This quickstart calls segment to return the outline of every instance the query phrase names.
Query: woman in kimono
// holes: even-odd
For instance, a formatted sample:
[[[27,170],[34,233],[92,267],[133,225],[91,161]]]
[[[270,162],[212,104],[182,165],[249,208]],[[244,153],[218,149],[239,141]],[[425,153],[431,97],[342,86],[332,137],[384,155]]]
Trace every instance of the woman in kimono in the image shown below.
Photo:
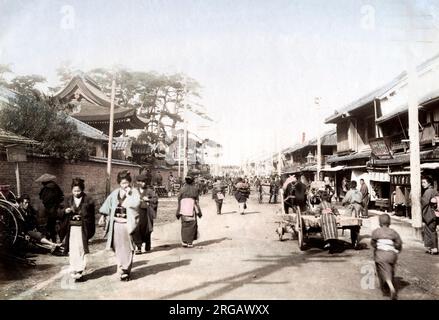
[[[64,254],[68,253],[69,257],[71,273],[72,278],[76,281],[82,281],[84,278],[84,273],[86,266],[86,254],[89,254],[88,240],[92,238],[95,233],[95,205],[94,201],[91,197],[84,193],[85,185],[83,180],[79,178],[74,178],[71,185],[72,190],[72,194],[65,199],[62,211],[62,215],[60,227],[60,239],[65,238],[65,243]]]
[[[238,202],[239,206],[239,211],[241,215],[244,215],[245,211],[247,207],[246,203],[248,198],[249,198],[250,192],[250,187],[247,183],[246,184],[242,178],[238,178],[237,182],[236,187],[235,197]]]
[[[387,294],[388,289],[390,291],[390,295],[392,300],[396,299],[396,290],[394,284],[394,277],[398,254],[402,249],[402,241],[398,233],[389,227],[391,222],[391,217],[387,214],[379,215],[379,220],[380,228],[375,229],[372,233],[371,238],[371,245],[374,249],[374,258],[378,277],[383,295]]]
[[[217,212],[220,216],[221,213],[223,201],[225,197],[225,192],[226,187],[222,182],[220,178],[216,178],[216,180],[214,184],[213,183],[212,195],[212,199],[214,199],[216,204]]]
[[[423,193],[421,199],[422,215],[423,223],[424,241],[424,245],[427,249],[426,253],[434,255],[438,255],[438,239],[436,229],[437,223],[435,213],[434,214],[436,204],[431,203],[431,200],[437,195],[437,191],[433,187],[433,181],[431,177],[427,176],[421,178],[421,184],[423,189]]]
[[[197,216],[201,219],[202,214],[198,204],[199,200],[199,190],[195,184],[192,176],[187,176],[185,179],[186,184],[182,188],[179,193],[178,200],[178,205],[176,215],[177,219],[181,219],[181,233],[182,243],[183,247],[193,247],[193,241],[198,239],[197,238],[198,227],[197,222]]]
[[[113,249],[115,254],[121,281],[129,281],[130,274],[132,266],[134,250],[134,245],[132,236],[138,224],[139,216],[140,195],[137,189],[133,189],[130,185],[132,180],[129,172],[125,170],[118,173],[117,180],[120,187],[113,191],[107,198],[99,210],[106,218],[105,236],[108,236],[107,240],[106,249]]]
[[[325,248],[329,247],[329,253],[333,253],[337,251],[337,247],[338,233],[336,217],[339,213],[335,206],[331,204],[331,194],[324,190],[321,194],[321,201],[316,210],[317,214],[321,216],[322,233],[324,241],[327,242]]]
[[[147,185],[147,179],[146,175],[139,175],[136,180],[138,185],[138,190],[140,195],[139,218],[139,223],[133,235],[133,239],[135,243],[137,248],[135,254],[141,254],[142,245],[145,243],[145,251],[147,252],[151,250],[151,234],[153,231],[153,224],[154,220],[157,216],[158,201],[158,197],[152,187]]]

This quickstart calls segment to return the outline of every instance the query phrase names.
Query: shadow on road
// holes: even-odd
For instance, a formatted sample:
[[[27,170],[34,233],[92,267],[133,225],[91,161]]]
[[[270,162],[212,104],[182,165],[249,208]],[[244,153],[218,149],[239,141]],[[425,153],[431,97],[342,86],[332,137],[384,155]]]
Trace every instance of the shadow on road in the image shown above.
[[[2,261],[0,264],[0,285],[3,281],[5,282],[12,281],[21,280],[27,277],[31,274],[35,272],[39,272],[47,270],[55,266],[52,264],[38,264],[35,266],[31,266],[16,262],[10,261]]]
[[[135,280],[140,279],[146,276],[152,275],[161,272],[173,269],[184,266],[189,265],[191,261],[191,259],[183,259],[185,260],[180,260],[178,261],[158,264],[150,266],[145,266],[139,269],[133,270],[131,274],[131,280]]]
[[[231,240],[231,238],[225,237],[221,238],[215,239],[203,241],[196,244],[198,246],[207,246],[212,244],[219,243],[226,240]]]
[[[400,291],[404,288],[411,285],[410,283],[406,281],[401,277],[395,277],[394,279],[394,283],[397,290],[398,291]]]
[[[230,211],[228,212],[222,212],[221,215],[226,214],[233,214],[238,212],[236,211]]]
[[[285,256],[281,255],[267,256],[257,256],[256,259],[244,260],[259,263],[270,263],[258,268],[213,281],[206,281],[198,285],[181,290],[168,295],[163,296],[157,299],[174,299],[179,296],[193,292],[202,289],[204,290],[210,286],[214,287],[218,285],[225,285],[210,293],[196,298],[199,299],[206,300],[219,298],[222,296],[245,285],[253,283],[262,284],[276,284],[276,282],[261,281],[259,280],[269,275],[282,269],[301,265],[307,263],[308,260],[313,262],[317,260],[309,260],[307,255],[296,253]],[[342,263],[346,261],[345,257],[339,257],[335,260],[330,256],[318,256],[319,260],[326,263]]]
[[[109,276],[114,275],[117,271],[117,265],[112,265],[106,267],[94,270],[94,271],[86,276],[87,281],[88,280],[94,280],[105,276]],[[148,262],[147,260],[143,260],[141,261],[137,261],[133,262],[133,268],[147,264]]]
[[[167,251],[182,247],[181,243],[172,243],[174,244],[169,244],[161,245],[157,247],[153,248],[152,252],[163,251]],[[221,238],[209,240],[198,242],[196,243],[196,247],[202,246],[206,246],[221,242],[225,240],[231,240],[230,238],[224,237],[222,238]]]

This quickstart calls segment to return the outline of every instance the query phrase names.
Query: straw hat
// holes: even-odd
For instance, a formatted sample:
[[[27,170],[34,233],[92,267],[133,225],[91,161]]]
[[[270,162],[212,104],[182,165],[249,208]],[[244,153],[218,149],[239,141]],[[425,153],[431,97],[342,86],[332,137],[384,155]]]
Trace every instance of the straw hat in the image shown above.
[[[36,182],[40,182],[42,183],[52,181],[56,179],[56,176],[46,173],[44,174],[34,181]]]

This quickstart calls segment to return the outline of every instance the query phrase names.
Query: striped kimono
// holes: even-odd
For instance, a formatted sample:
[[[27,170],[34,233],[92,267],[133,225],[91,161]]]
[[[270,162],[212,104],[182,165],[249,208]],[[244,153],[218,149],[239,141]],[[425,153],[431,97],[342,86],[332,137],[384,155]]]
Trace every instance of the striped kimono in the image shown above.
[[[338,234],[336,218],[336,214],[338,214],[338,210],[332,205],[326,201],[322,201],[317,207],[317,211],[321,216],[321,220],[322,234],[325,241],[334,239],[338,239]]]

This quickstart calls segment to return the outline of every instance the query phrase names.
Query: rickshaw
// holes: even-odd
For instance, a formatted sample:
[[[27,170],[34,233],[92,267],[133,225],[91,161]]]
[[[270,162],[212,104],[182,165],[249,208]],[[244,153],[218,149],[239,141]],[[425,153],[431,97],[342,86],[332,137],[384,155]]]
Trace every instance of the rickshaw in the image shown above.
[[[24,232],[24,225],[25,221],[23,216],[18,208],[18,205],[15,194],[8,190],[11,196],[2,189],[0,192],[0,255],[5,259],[16,261],[29,265],[36,266],[35,262],[22,256],[20,252],[22,248],[28,245],[29,241]]]

